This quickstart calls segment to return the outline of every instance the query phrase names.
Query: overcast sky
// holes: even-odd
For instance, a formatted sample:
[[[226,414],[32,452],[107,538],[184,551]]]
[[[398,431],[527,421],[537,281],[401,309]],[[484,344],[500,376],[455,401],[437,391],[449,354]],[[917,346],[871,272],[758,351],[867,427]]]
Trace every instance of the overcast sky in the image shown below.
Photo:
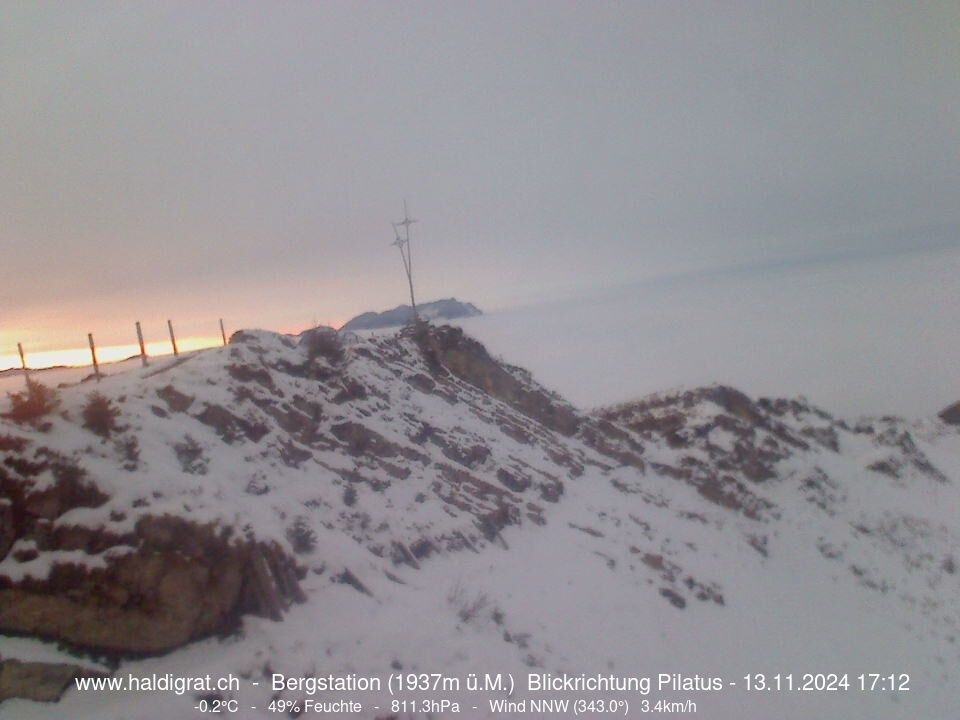
[[[453,295],[500,309],[672,273],[777,263],[835,254],[854,257],[956,244],[960,238],[960,3],[862,3],[444,2],[440,3],[4,2],[0,9],[0,339],[6,346],[24,338],[37,347],[80,346],[91,329],[107,342],[129,341],[131,321],[141,318],[155,336],[170,315],[190,332],[214,333],[217,316],[237,325],[299,330],[314,321],[340,323],[361,310],[386,308],[407,300],[400,259],[389,243],[405,197],[421,224],[414,226],[414,267],[422,299]]]

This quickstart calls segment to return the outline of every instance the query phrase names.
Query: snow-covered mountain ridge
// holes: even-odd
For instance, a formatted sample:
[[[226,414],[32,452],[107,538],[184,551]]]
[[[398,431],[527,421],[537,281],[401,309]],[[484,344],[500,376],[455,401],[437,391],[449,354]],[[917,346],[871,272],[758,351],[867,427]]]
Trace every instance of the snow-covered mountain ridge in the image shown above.
[[[0,423],[0,483],[6,500],[0,508],[0,630],[62,640],[119,657],[170,650],[184,642],[213,636],[161,658],[124,661],[124,667],[206,667],[258,677],[268,667],[295,675],[324,670],[384,674],[397,667],[423,670],[582,671],[696,666],[718,672],[774,671],[763,662],[805,664],[805,672],[829,662],[862,669],[878,659],[924,678],[912,698],[869,697],[845,709],[845,717],[881,717],[917,701],[926,709],[942,707],[956,663],[960,542],[955,522],[960,445],[957,429],[939,420],[838,420],[802,400],[755,400],[721,385],[664,394],[592,413],[583,412],[539,385],[524,371],[499,361],[456,328],[422,326],[393,335],[361,338],[320,328],[296,338],[261,331],[237,333],[227,347],[105,379],[97,388],[119,411],[117,427],[104,438],[83,427],[83,410],[94,387],[86,383],[60,391],[61,408],[39,427]],[[134,698],[117,696],[105,713],[88,698],[66,695],[76,714],[121,715]],[[807,714],[822,700],[795,698],[767,709]],[[166,697],[150,710],[160,717],[182,706]],[[130,633],[140,622],[161,628],[154,636]],[[57,622],[65,607],[88,623]],[[123,633],[96,631],[106,617]],[[902,650],[881,652],[892,641]]]

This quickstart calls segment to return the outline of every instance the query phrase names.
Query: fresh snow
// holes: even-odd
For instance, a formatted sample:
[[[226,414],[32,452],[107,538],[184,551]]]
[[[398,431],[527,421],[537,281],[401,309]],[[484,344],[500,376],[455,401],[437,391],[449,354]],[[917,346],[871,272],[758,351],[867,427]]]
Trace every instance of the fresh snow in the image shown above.
[[[286,398],[299,394],[322,403],[324,430],[336,422],[357,421],[396,445],[428,454],[434,465],[409,464],[414,472],[402,479],[384,476],[377,465],[332,447],[294,468],[280,460],[281,429],[249,402],[238,402],[228,365],[302,361],[302,352],[291,338],[258,330],[242,343],[112,375],[98,385],[78,385],[61,390],[62,410],[49,432],[22,433],[80,461],[110,499],[103,507],[71,510],[56,522],[130,530],[140,515],[168,513],[243,529],[287,545],[290,520],[303,517],[318,537],[315,551],[296,558],[309,569],[303,583],[309,601],[291,608],[281,623],[248,616],[238,636],[195,643],[163,657],[123,662],[117,674],[242,675],[241,717],[265,717],[272,694],[266,669],[294,676],[356,673],[384,677],[391,672],[511,673],[520,681],[530,672],[718,675],[738,686],[719,693],[663,693],[658,698],[697,701],[699,716],[712,720],[841,718],[857,720],[955,717],[960,576],[944,571],[946,558],[960,559],[956,514],[960,506],[960,433],[936,420],[859,420],[842,427],[805,406],[781,420],[798,437],[806,428],[837,430],[839,453],[815,443],[776,463],[777,479],[747,486],[776,510],[758,520],[717,504],[657,467],[680,467],[688,457],[708,463],[736,452],[736,434],[708,426],[724,409],[707,400],[688,408],[687,423],[705,428],[686,449],[640,435],[646,470],[613,465],[577,438],[564,438],[458,380],[456,403],[405,382],[426,369],[411,341],[389,334],[347,340],[347,373],[371,391],[365,400],[335,404],[332,390],[306,378],[270,372]],[[489,541],[477,534],[473,516],[437,499],[435,462],[453,463],[436,447],[411,444],[410,427],[425,420],[462,446],[479,442],[493,454],[470,471],[495,484],[494,462],[506,458],[563,479],[564,491],[558,503],[540,501],[545,525],[524,518]],[[55,709],[21,700],[1,704],[0,718],[121,718],[145,720],[189,716],[196,701],[192,695],[70,692]],[[745,693],[742,675],[785,673],[911,673],[910,693]],[[114,399],[123,410],[120,420],[139,441],[140,461],[135,471],[119,470],[117,448],[81,428],[77,419],[88,393],[95,389]],[[206,404],[226,407],[271,428],[261,440],[227,443],[193,416]],[[443,547],[413,568],[376,551],[424,537],[454,537],[469,536],[475,551]],[[685,608],[676,608],[659,590],[682,587],[684,577],[722,596],[722,603],[686,596]],[[946,477],[944,482],[910,464],[914,455],[883,440],[883,430],[909,434],[916,450]],[[0,566],[0,575],[44,577],[57,555],[18,564],[10,554]],[[157,416],[158,391],[169,385],[194,399],[189,412]],[[504,434],[493,419],[499,413],[523,423],[541,439],[526,445]],[[202,472],[187,472],[172,448],[189,437],[202,449]],[[433,694],[462,702],[465,717],[488,717],[486,697],[460,692]],[[583,475],[572,479],[546,450],[556,445],[585,461]],[[44,643],[0,638],[2,656],[34,658]],[[824,508],[812,500],[803,483],[817,469],[830,479]],[[390,483],[384,490],[359,481],[353,507],[342,502],[348,472]],[[675,586],[642,559],[654,554],[679,569]],[[897,478],[867,468],[891,456],[904,467]],[[345,569],[354,574],[371,594],[330,580]],[[379,693],[380,710],[362,717],[388,716],[388,695]],[[852,431],[856,423],[875,423],[873,435]],[[94,567],[105,558],[88,556],[69,559]],[[764,555],[752,541],[761,535],[766,542]],[[282,697],[302,701],[303,693],[285,692]],[[369,708],[375,698],[357,693]]]

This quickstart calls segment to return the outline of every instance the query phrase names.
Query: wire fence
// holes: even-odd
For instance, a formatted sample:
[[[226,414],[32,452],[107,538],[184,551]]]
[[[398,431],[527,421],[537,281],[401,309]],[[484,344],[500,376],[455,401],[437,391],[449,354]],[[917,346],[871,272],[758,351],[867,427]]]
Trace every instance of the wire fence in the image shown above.
[[[185,352],[213,346],[209,341],[199,346],[195,338],[189,338],[186,348],[178,339],[172,319],[167,319],[166,324],[168,340],[151,342],[145,342],[141,321],[136,321],[134,325],[137,341],[135,345],[109,346],[113,350],[127,350],[134,349],[134,353],[124,352],[122,357],[111,358],[106,362],[115,362],[139,357],[142,366],[147,368],[152,357],[172,355],[176,357]],[[62,365],[69,367],[93,367],[93,377],[99,382],[103,376],[101,369],[102,360],[99,356],[94,334],[91,332],[87,334],[87,343],[89,354],[86,362],[77,362],[76,352],[71,353],[75,360]],[[49,369],[54,366],[32,367],[28,361],[29,351],[22,342],[17,342],[17,353],[24,382],[30,383],[31,373]],[[224,346],[228,344],[223,318],[218,319],[220,340]]]

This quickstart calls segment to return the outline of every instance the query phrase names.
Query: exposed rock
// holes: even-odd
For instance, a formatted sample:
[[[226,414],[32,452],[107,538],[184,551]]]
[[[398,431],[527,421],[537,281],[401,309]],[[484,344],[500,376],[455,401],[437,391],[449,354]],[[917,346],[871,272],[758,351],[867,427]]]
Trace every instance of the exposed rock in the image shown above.
[[[331,427],[332,434],[339,440],[345,444],[349,453],[356,456],[363,455],[371,455],[380,458],[390,458],[410,453],[364,425],[356,422],[343,422]]]
[[[120,552],[109,559],[105,568],[64,563],[55,565],[47,579],[0,582],[0,632],[29,634],[61,641],[78,647],[116,655],[140,655],[167,651],[199,638],[233,630],[241,614],[248,612],[278,619],[284,606],[303,599],[292,562],[277,548],[250,541],[232,542],[229,531],[168,516],[157,518],[147,516],[137,524],[134,547],[117,547]]]
[[[468,382],[549,428],[568,437],[576,433],[580,424],[578,416],[571,406],[560,399],[521,381],[491,357],[482,344],[465,335],[461,329],[448,326],[433,328],[422,322],[414,331],[414,337],[429,362],[436,370],[445,369],[462,380]]]
[[[821,447],[834,452],[839,451],[838,438],[833,419],[818,409],[794,400],[753,400],[740,391],[724,386],[712,386],[675,393],[661,394],[599,411],[602,418],[627,428],[646,440],[665,443],[670,449],[682,451],[680,462],[656,463],[656,471],[694,485],[702,496],[723,507],[739,511],[751,519],[765,519],[777,513],[775,507],[751,489],[752,484],[772,481],[778,477],[777,465],[796,452]]]
[[[16,538],[16,534],[14,525],[13,508],[12,503],[4,499],[0,499],[0,562],[4,559],[11,548]]]
[[[368,588],[346,567],[341,573],[335,576],[331,577],[332,581],[337,583],[346,584],[352,587],[361,593],[372,597],[372,594]]]
[[[686,600],[677,592],[669,588],[660,588],[660,594],[664,597],[675,607],[679,609],[684,609],[686,606]]]
[[[256,382],[265,388],[271,391],[276,391],[270,373],[265,367],[256,367],[248,365],[232,364],[226,368],[231,377],[243,383]]]
[[[157,390],[157,396],[165,402],[170,410],[174,412],[185,412],[192,405],[194,398],[177,391],[171,384]]]
[[[954,425],[960,425],[960,401],[949,406],[939,413],[939,417],[946,423]]]
[[[202,412],[196,416],[199,421],[213,428],[226,443],[231,444],[243,438],[256,442],[263,438],[269,431],[268,427],[261,423],[248,420],[234,414],[222,406],[208,403]]]

